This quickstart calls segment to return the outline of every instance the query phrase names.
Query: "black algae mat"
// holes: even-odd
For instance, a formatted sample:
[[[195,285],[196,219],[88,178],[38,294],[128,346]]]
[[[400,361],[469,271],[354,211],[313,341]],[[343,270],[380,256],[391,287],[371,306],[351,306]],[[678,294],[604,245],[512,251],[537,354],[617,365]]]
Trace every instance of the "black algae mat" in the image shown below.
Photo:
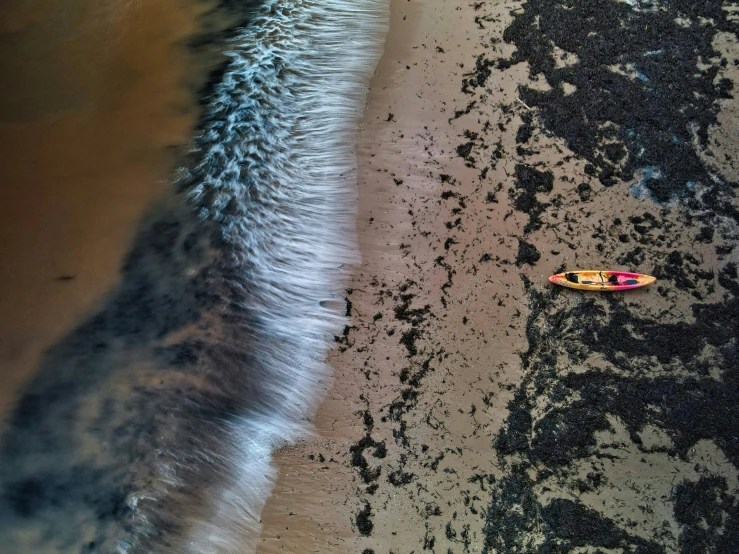
[[[598,202],[595,189],[626,187],[662,209],[660,217],[646,211],[592,230],[596,239],[635,246],[614,260],[603,247],[603,263],[643,266],[660,279],[658,293],[665,298],[686,299],[692,316],[678,322],[640,308],[623,295],[582,296],[573,305],[570,291],[536,286],[522,274],[531,312],[526,323],[527,349],[520,357],[527,374],[518,387],[506,421],[491,452],[505,469],[497,480],[490,474],[490,500],[485,517],[483,552],[542,554],[613,551],[643,554],[667,553],[665,543],[678,544],[681,554],[739,553],[739,500],[732,494],[737,484],[703,469],[698,479],[674,478],[669,499],[680,536],[639,533],[640,512],[653,509],[646,505],[618,519],[586,506],[579,498],[583,493],[608,495],[609,472],[620,460],[617,445],[603,443],[603,433],[615,432],[613,420],[620,422],[634,447],[645,455],[657,452],[686,463],[699,440],[711,441],[735,467],[739,467],[739,287],[736,264],[725,260],[733,251],[735,240],[727,230],[739,221],[735,198],[736,183],[722,177],[703,160],[712,156],[708,130],[717,125],[721,99],[732,98],[734,85],[725,73],[739,62],[718,52],[713,44],[722,32],[736,37],[739,27],[728,9],[734,2],[679,0],[649,2],[529,0],[518,11],[502,37],[516,48],[509,58],[497,59],[481,54],[462,85],[465,95],[480,95],[500,71],[526,61],[532,77],[544,77],[550,89],[520,87],[519,94],[526,111],[516,137],[519,157],[529,156],[528,143],[537,130],[560,139],[586,163],[585,172],[592,182],[572,185],[581,202]],[[552,190],[552,172],[517,164],[509,194],[512,209],[529,214],[515,264],[523,269],[541,260],[536,238],[543,216],[559,207],[541,199]],[[457,152],[471,166],[490,154],[473,141],[461,144]],[[684,250],[684,235],[713,248],[713,259],[701,259]],[[660,446],[643,444],[643,432],[656,426],[670,439]],[[555,225],[572,250],[578,237]],[[603,361],[597,368],[584,362],[594,358]],[[488,202],[500,200],[491,192]]]

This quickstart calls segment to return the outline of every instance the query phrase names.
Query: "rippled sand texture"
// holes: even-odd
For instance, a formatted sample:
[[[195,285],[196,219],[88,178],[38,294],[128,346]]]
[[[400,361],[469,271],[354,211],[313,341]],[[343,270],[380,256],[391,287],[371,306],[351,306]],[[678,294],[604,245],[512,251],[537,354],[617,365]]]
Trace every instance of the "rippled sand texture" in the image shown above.
[[[123,255],[129,249],[139,219],[155,199],[167,196],[170,187],[167,183],[177,148],[189,140],[197,111],[191,83],[197,82],[186,72],[193,67],[184,41],[195,31],[197,15],[203,8],[182,0],[154,0],[146,2],[10,0],[0,6],[0,200],[0,412],[6,412],[16,390],[36,368],[42,352],[89,313],[116,282]]]

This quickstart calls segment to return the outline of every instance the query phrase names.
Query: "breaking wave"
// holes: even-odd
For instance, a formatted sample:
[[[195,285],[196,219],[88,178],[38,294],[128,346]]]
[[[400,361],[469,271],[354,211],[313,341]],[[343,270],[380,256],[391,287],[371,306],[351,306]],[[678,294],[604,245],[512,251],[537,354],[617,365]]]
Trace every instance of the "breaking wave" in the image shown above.
[[[386,0],[333,0],[329,1],[268,2],[252,26],[234,41],[229,67],[213,97],[192,157],[199,162],[182,175],[182,187],[197,214],[214,225],[237,273],[231,286],[251,320],[246,327],[253,333],[250,348],[262,366],[255,385],[261,391],[246,413],[232,423],[235,439],[245,451],[235,459],[247,461],[238,467],[240,494],[227,488],[220,497],[217,519],[196,533],[195,543],[211,543],[216,536],[228,552],[229,531],[244,520],[240,511],[246,507],[251,522],[257,521],[273,475],[269,462],[269,445],[304,433],[304,422],[313,413],[329,372],[323,362],[328,341],[345,323],[343,316],[329,300],[336,299],[344,279],[341,266],[358,261],[355,240],[356,137],[369,79],[379,59],[386,26]],[[192,552],[206,552],[201,545]],[[246,506],[241,499],[254,499]]]
[[[226,62],[212,84],[188,161],[177,177],[178,199],[157,207],[143,223],[123,268],[121,282],[100,311],[52,348],[10,417],[0,448],[0,539],[15,552],[144,552],[237,553],[253,551],[259,528],[259,517],[275,477],[270,454],[275,445],[299,438],[309,431],[309,421],[330,382],[324,359],[329,342],[345,323],[340,295],[346,276],[341,266],[358,261],[355,240],[356,137],[370,77],[381,53],[388,16],[388,0],[268,0],[256,8],[248,23],[229,38]]]

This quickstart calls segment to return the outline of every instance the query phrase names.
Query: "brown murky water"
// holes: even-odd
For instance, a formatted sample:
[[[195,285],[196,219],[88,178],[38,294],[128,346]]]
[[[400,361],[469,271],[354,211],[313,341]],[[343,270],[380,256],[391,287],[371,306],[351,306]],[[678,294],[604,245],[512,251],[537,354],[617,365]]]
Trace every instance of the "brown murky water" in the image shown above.
[[[0,415],[7,413],[15,393],[32,373],[45,349],[89,313],[117,280],[119,266],[142,214],[169,191],[168,179],[179,148],[188,141],[197,112],[193,92],[193,58],[186,44],[207,5],[189,0],[78,0],[62,3],[51,0],[7,0],[0,5]]]

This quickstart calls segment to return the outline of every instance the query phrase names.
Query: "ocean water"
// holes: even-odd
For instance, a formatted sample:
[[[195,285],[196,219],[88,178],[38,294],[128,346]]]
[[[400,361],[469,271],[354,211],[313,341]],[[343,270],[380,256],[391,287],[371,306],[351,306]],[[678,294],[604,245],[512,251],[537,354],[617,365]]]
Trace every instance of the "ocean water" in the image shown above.
[[[95,313],[50,349],[8,416],[0,443],[0,552],[117,552],[238,553],[253,551],[259,528],[259,515],[275,478],[270,451],[311,431],[309,420],[330,383],[330,371],[323,361],[328,347],[345,323],[342,289],[348,274],[346,265],[358,261],[354,238],[356,186],[355,145],[369,80],[381,54],[388,17],[387,0],[268,0],[258,3],[223,2],[222,9],[244,14],[221,38],[226,60],[212,75],[202,98],[203,111],[188,156],[172,181],[177,194],[154,205],[140,223],[133,246],[124,263],[119,283]]]
[[[190,140],[199,111],[194,92],[207,74],[211,57],[203,48],[190,48],[187,43],[204,28],[229,24],[206,14],[209,0],[152,0],[121,3],[117,0],[74,0],[63,5],[55,0],[10,0],[0,3],[0,252],[0,421],[6,416],[9,404],[40,363],[40,354],[81,322],[96,307],[116,282],[121,259],[128,250],[142,212],[154,199],[171,194],[168,180],[183,145]]]

